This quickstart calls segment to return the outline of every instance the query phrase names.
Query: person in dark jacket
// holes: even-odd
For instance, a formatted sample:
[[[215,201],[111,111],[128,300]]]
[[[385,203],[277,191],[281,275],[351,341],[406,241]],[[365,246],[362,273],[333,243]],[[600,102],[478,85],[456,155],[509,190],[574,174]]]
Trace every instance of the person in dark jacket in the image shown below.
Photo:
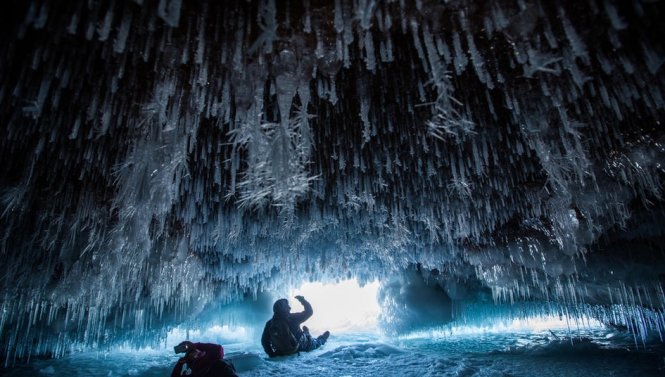
[[[280,299],[275,302],[273,306],[273,316],[265,325],[261,340],[262,346],[269,357],[281,356],[303,352],[308,352],[318,348],[325,344],[331,332],[327,331],[314,339],[309,332],[309,329],[305,326],[301,329],[300,325],[313,315],[313,310],[311,304],[302,296],[294,296],[304,307],[304,312],[294,313],[290,312],[291,308],[287,299]],[[285,319],[291,332],[298,343],[297,349],[289,353],[280,352],[271,339],[271,329],[273,321],[281,320]]]
[[[185,353],[185,356],[179,359],[171,373],[171,377],[187,376],[192,377],[237,377],[234,366],[230,363],[223,360],[224,355],[224,351],[222,346],[218,344],[206,343],[193,343],[189,341],[184,341],[174,348],[176,353]]]

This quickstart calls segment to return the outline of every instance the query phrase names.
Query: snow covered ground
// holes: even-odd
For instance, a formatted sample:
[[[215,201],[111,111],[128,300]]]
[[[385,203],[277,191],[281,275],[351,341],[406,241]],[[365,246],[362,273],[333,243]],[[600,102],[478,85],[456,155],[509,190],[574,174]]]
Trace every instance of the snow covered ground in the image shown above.
[[[269,359],[263,354],[257,341],[253,342],[225,343],[227,358],[233,361],[240,376],[401,376],[665,376],[665,345],[658,339],[636,346],[632,336],[605,329],[575,331],[572,341],[563,330],[527,332],[467,332],[463,334],[430,333],[426,336],[400,339],[387,339],[371,334],[345,334],[331,337],[329,342],[321,349],[310,353],[285,358]],[[168,348],[155,350],[78,353],[58,360],[34,360],[27,366],[19,366],[4,371],[1,375],[9,377],[58,376],[167,376],[178,357]]]

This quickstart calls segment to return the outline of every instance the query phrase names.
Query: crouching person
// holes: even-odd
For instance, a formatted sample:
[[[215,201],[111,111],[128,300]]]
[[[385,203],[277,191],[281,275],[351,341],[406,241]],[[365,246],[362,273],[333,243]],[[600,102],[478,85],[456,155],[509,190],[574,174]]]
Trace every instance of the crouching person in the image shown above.
[[[192,377],[237,377],[233,364],[224,360],[224,351],[222,346],[218,344],[206,343],[193,343],[189,341],[184,341],[174,348],[176,354],[184,353],[185,355],[178,360],[171,374],[171,377],[187,376]]]
[[[290,312],[291,308],[287,299],[280,299],[275,302],[273,306],[273,316],[265,325],[261,340],[262,346],[269,357],[282,356],[289,355],[301,352],[308,352],[318,348],[326,343],[330,334],[327,330],[321,335],[315,338],[310,335],[309,330],[305,325],[301,330],[300,325],[312,316],[313,312],[311,305],[302,295],[294,297],[300,301],[304,308],[304,312],[294,313]]]

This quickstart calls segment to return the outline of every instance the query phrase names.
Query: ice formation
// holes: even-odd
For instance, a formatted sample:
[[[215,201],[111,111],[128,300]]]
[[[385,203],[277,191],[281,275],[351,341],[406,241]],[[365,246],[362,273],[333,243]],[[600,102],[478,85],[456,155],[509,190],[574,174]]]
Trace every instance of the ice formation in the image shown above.
[[[259,296],[305,281],[355,278],[362,282],[402,275],[406,291],[425,285],[440,299],[441,322],[525,303],[550,313],[569,313],[627,327],[637,335],[665,331],[663,182],[665,158],[664,114],[665,8],[662,1],[426,0],[245,1],[113,0],[53,2],[12,0],[3,5],[0,39],[0,275],[0,342],[5,363],[34,354],[62,355],[75,347],[96,347],[132,339],[135,344],[158,341],[168,329],[213,308]],[[395,287],[398,277],[382,289],[385,322],[398,323],[418,321],[399,317],[405,291]]]

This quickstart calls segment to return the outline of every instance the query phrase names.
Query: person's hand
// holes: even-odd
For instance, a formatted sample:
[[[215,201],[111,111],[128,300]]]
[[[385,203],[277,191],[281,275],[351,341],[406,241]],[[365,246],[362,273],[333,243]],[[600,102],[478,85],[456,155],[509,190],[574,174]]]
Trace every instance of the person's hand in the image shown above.
[[[299,295],[295,296],[296,299],[302,303],[302,302],[306,300],[305,299],[302,295]]]

